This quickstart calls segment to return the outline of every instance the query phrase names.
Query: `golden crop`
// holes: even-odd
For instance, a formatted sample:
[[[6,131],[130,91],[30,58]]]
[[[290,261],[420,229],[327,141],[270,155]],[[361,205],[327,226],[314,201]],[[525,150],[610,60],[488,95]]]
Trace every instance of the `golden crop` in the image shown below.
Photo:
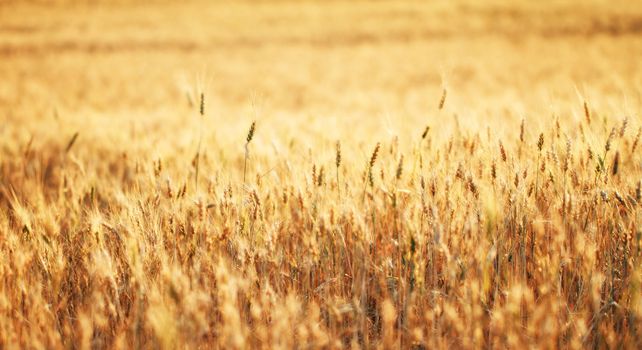
[[[352,1],[263,1],[61,2],[44,3],[0,2],[0,349],[127,348],[219,348],[223,349],[292,348],[470,349],[491,348],[642,348],[642,161],[640,139],[642,132],[642,5],[626,1]]]

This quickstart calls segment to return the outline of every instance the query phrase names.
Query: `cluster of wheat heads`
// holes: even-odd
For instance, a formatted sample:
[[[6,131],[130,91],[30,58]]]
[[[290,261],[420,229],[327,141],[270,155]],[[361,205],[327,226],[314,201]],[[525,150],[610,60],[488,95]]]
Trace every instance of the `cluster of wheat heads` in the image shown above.
[[[252,170],[253,137],[269,126],[252,124],[248,134],[238,131],[238,145],[246,151],[238,156],[236,182],[225,182],[205,175],[202,151],[212,145],[200,142],[192,171],[186,177],[147,153],[121,154],[85,141],[76,133],[70,139],[3,148],[0,166],[0,348],[427,348],[640,348],[642,307],[639,218],[642,194],[638,151],[640,132],[629,120],[597,116],[586,103],[581,121],[571,122],[556,120],[537,132],[523,120],[512,135],[495,135],[489,130],[470,133],[457,128],[442,141],[432,137],[439,125],[428,126],[419,134],[372,141],[363,160],[346,139],[329,143],[335,153],[326,163],[312,159],[289,165],[289,172],[266,181]],[[109,166],[97,167],[96,156]]]

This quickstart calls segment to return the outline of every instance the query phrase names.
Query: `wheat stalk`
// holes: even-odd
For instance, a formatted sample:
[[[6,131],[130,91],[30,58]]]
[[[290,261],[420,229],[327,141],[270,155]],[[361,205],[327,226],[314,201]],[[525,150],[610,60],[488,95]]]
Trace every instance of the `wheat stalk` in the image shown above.
[[[342,158],[341,149],[341,145],[340,141],[336,141],[336,154],[335,158],[336,176],[338,195],[340,199],[341,195],[341,187],[339,175],[339,171],[341,164]]]
[[[374,166],[377,159],[380,148],[380,143],[378,142],[373,150],[366,169],[366,180],[364,183],[363,197],[364,201],[365,199],[367,184],[370,184],[371,187],[374,187],[374,178],[373,173],[372,171]]]
[[[195,192],[198,192],[198,180],[199,176],[200,160],[201,148],[203,136],[203,128],[205,112],[205,102],[204,93],[200,93],[200,98],[199,113],[201,117],[200,120],[199,134],[199,138],[196,155],[195,156],[193,162],[195,169]]]
[[[246,138],[246,142],[244,147],[245,149],[244,167],[243,170],[243,182],[245,185],[246,181],[246,178],[247,164],[249,156],[249,145],[252,140],[254,136],[255,131],[256,123],[257,122],[253,121],[250,127]]]

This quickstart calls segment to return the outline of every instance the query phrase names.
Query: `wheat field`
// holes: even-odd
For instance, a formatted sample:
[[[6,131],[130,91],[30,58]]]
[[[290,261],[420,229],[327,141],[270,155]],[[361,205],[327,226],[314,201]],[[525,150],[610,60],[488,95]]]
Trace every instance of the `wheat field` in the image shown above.
[[[0,2],[0,349],[642,349],[642,185],[642,3],[631,1],[323,1],[319,0],[209,1]]]

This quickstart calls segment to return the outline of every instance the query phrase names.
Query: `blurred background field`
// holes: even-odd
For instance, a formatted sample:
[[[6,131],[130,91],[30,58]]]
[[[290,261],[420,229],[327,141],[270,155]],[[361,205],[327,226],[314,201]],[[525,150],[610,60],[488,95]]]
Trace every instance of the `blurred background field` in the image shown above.
[[[201,85],[208,97],[208,122],[212,129],[224,125],[248,124],[258,109],[262,123],[281,134],[313,135],[323,128],[328,140],[346,135],[359,139],[367,135],[345,130],[357,125],[371,136],[386,128],[407,132],[433,119],[442,86],[449,88],[447,113],[439,118],[451,119],[455,112],[468,126],[484,128],[499,121],[513,127],[520,119],[553,114],[574,119],[583,99],[590,100],[601,110],[640,107],[642,40],[642,4],[634,1],[509,1],[215,1],[59,3],[28,4],[11,1],[0,4],[0,116],[5,122],[4,133],[17,122],[46,122],[56,113],[68,123],[96,122],[105,127],[123,122],[142,123],[141,119],[155,119],[179,125],[194,116],[187,112],[188,98]]]

